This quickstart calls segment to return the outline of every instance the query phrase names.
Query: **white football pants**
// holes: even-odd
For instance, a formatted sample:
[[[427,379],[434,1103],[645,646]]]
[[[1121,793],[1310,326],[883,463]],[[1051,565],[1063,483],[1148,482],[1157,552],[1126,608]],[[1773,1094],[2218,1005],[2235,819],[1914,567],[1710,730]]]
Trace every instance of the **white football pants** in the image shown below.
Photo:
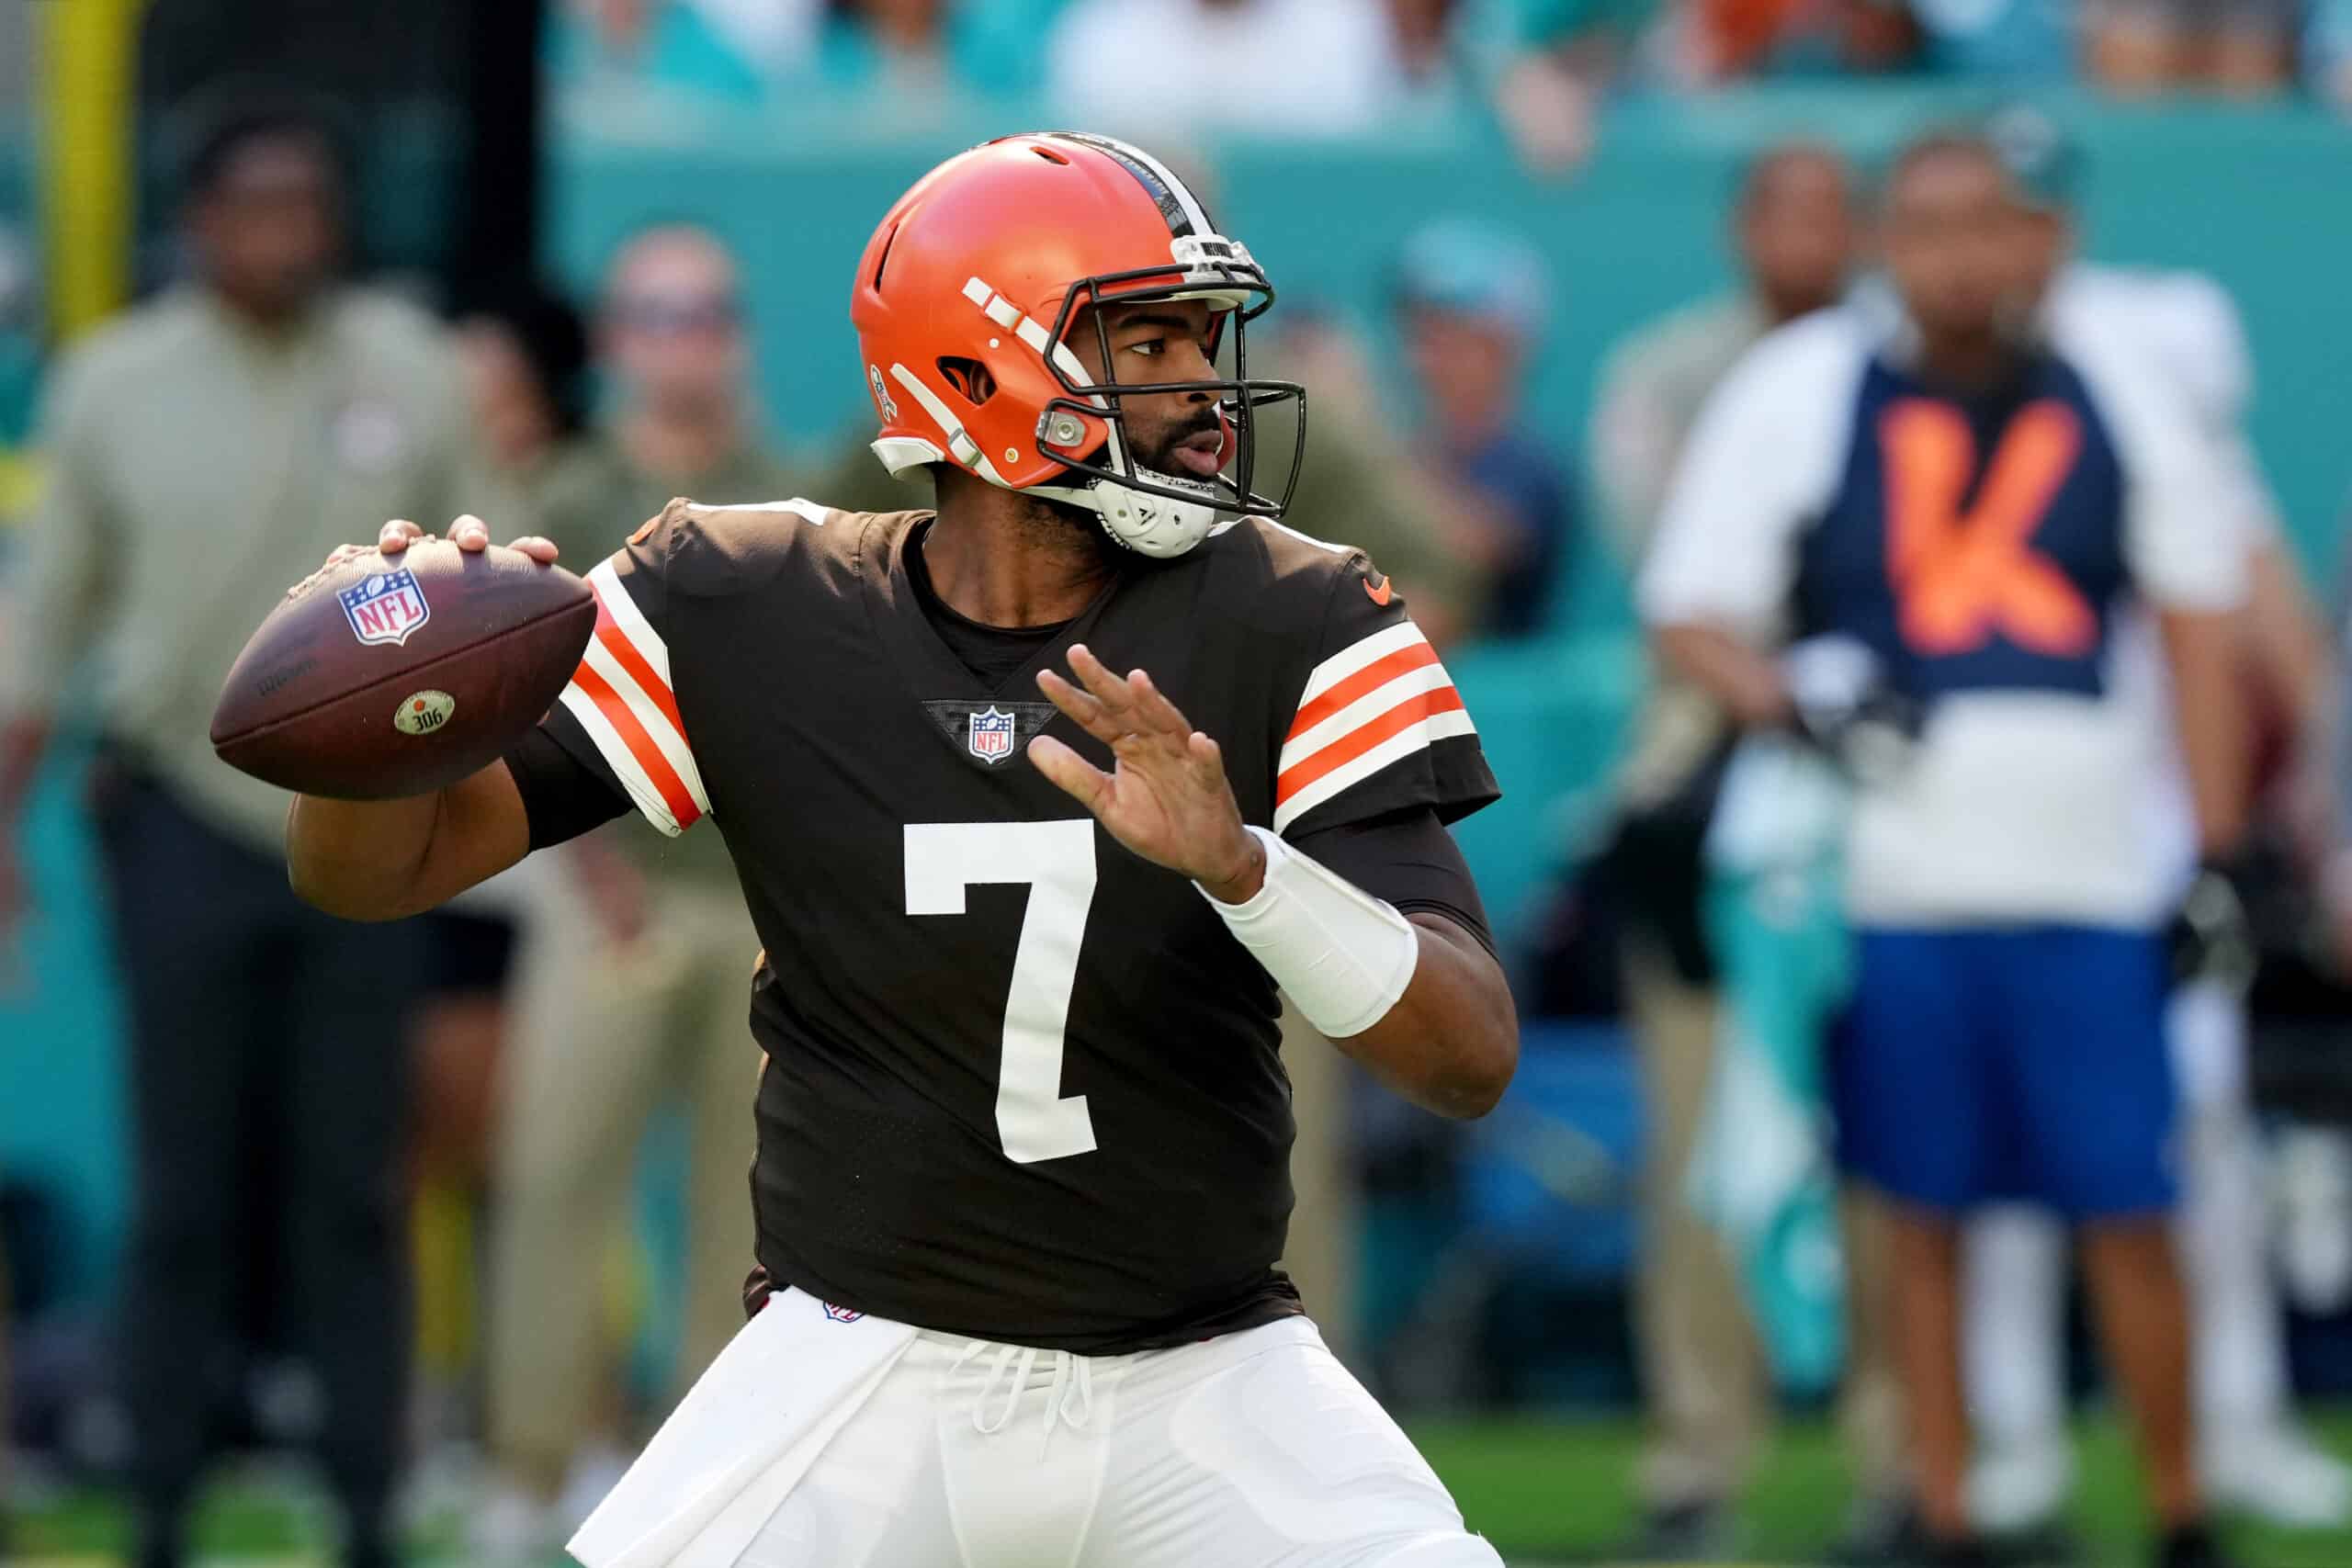
[[[2280,1306],[2269,1274],[2261,1153],[2246,1086],[2246,1021],[2241,1001],[2222,987],[2194,984],[2176,991],[2170,1006],[2169,1035],[2180,1103],[2177,1145],[2182,1186],[2176,1234],[2189,1309],[2194,1402],[2200,1425],[2208,1433],[2276,1421],[2287,1414],[2288,1385]],[[2066,1414],[2064,1316],[2069,1240],[2058,1221],[2032,1207],[2003,1205],[1968,1222],[1964,1267],[1964,1384],[1980,1443],[1996,1446],[2061,1436]]]
[[[1495,1551],[1467,1530],[1450,1495],[1402,1432],[1327,1349],[1313,1324],[1302,1316],[1177,1348],[1104,1358],[1027,1349],[870,1321],[830,1323],[821,1304],[796,1290],[773,1298],[742,1337],[768,1341],[757,1354],[724,1354],[707,1375],[730,1386],[690,1396],[628,1481],[572,1548],[593,1568],[718,1563],[749,1568],[1501,1568]],[[714,1492],[759,1497],[764,1483],[775,1489],[740,1548],[704,1520],[746,1511]],[[694,1521],[673,1528],[662,1521],[699,1490]]]

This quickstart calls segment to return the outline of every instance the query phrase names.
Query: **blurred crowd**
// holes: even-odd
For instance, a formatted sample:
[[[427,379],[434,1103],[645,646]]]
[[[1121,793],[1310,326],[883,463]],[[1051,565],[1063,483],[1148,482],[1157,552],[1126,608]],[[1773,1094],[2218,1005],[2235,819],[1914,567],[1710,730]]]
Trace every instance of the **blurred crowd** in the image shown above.
[[[568,79],[752,105],[854,96],[918,117],[948,97],[1046,94],[1077,121],[1136,137],[1246,133],[1337,136],[1425,129],[1467,112],[1498,116],[1531,164],[1568,169],[1590,152],[1599,106],[1613,93],[1689,93],[1747,80],[1917,75],[2016,92],[2081,82],[2123,97],[2178,91],[2256,98],[2306,92],[2352,113],[2352,7],[2339,0],[567,0],[554,39],[556,67]]]
[[[715,232],[679,221],[629,234],[581,299],[532,275],[472,279],[437,315],[346,276],[348,161],[334,127],[299,97],[232,96],[209,105],[175,175],[186,275],[58,359],[40,391],[40,488],[0,577],[0,958],[35,909],[13,847],[35,786],[78,728],[97,734],[87,792],[127,997],[132,1205],[123,1311],[94,1364],[20,1363],[17,1431],[123,1475],[138,1501],[140,1568],[178,1568],[196,1487],[223,1446],[252,1438],[316,1449],[358,1568],[390,1562],[402,1511],[459,1500],[479,1564],[541,1562],[740,1320],[752,1052],[742,998],[755,944],[723,845],[615,824],[413,923],[355,929],[304,909],[285,888],[277,797],[217,766],[203,731],[222,668],[294,575],[390,516],[546,535],[582,570],[676,493],[725,503],[804,495],[848,511],[924,506],[854,440],[783,449],[752,397],[752,327],[739,263]],[[1644,1549],[1666,1560],[1736,1550],[1738,1505],[1781,1388],[1840,1392],[1855,1488],[1852,1560],[1894,1562],[1965,1517],[2006,1533],[2052,1527],[2070,1486],[2062,1242],[2031,1213],[1954,1236],[1834,1177],[1817,1058],[1855,979],[1840,967],[1850,920],[1831,823],[1923,742],[1916,693],[1779,661],[1801,626],[1767,604],[1816,563],[1755,555],[1732,518],[1800,536],[1837,508],[1779,426],[1739,431],[1719,391],[1799,322],[1970,339],[1969,309],[2054,321],[2070,288],[2131,297],[2040,330],[2158,388],[2199,488],[2242,521],[2246,547],[2209,570],[2243,589],[2212,604],[2221,664],[2173,662],[2172,680],[2262,720],[2178,764],[2260,787],[2190,816],[2152,902],[2112,921],[2168,947],[2200,1024],[2168,1026],[2180,1096],[2177,1224],[2076,1210],[2106,1331],[2150,1437],[2159,1514],[2189,1521],[2200,1495],[2301,1526],[2352,1519],[2352,1473],[2303,1433],[2291,1405],[2243,1013],[2262,942],[2330,973],[2343,824],[2325,752],[2336,649],[2296,575],[2244,423],[2255,373],[2227,292],[2202,276],[2094,280],[2069,254],[2070,152],[2030,114],[1917,153],[1946,182],[1898,212],[1835,152],[1792,141],[1749,164],[1724,215],[1739,281],[1629,335],[1600,367],[1589,431],[1560,432],[1523,389],[1557,295],[1542,254],[1489,217],[1439,216],[1396,242],[1384,305],[1400,355],[1380,367],[1359,323],[1288,303],[1267,321],[1270,367],[1315,394],[1292,527],[1367,548],[1448,651],[1559,633],[1574,572],[1608,564],[1634,581],[1660,655],[1600,831],[1559,878],[1572,946],[1516,955],[1532,1012],[1622,1019],[1643,1091],[1632,1335],[1649,1424]],[[1499,104],[1533,158],[1572,162],[1589,143],[1592,96],[1629,79],[1687,88],[1762,73],[1917,71],[2087,77],[2115,91],[2352,92],[2352,15],[2342,4],[1539,3],[1487,17],[1474,0],[1098,0],[964,6],[939,0],[580,0],[549,45],[567,71],[621,71],[748,102],[797,86],[1039,88],[1103,127],[1351,132],[1464,93]],[[1340,1344],[1392,1394],[1464,1393],[1425,1371],[1450,1332],[1487,1338],[1470,1358],[1518,1354],[1497,1317],[1449,1312],[1434,1243],[1397,1288],[1329,1239],[1358,1201],[1393,1262],[1454,1222],[1471,1148],[1340,1077],[1335,1058],[1300,1066],[1298,1270]],[[649,1135],[676,1199],[660,1280],[631,1266]],[[2129,1122],[2098,1069],[2067,1085],[2069,1126]],[[1845,388],[1769,379],[1763,401],[1843,408]],[[2010,582],[1997,547],[1952,580]],[[2301,899],[2283,937],[2244,916]]]

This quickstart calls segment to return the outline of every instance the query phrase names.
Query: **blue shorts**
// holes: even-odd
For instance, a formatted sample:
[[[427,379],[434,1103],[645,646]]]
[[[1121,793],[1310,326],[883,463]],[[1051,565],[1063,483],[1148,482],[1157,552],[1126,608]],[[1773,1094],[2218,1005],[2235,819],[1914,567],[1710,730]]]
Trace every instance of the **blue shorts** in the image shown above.
[[[1903,1201],[1950,1213],[2005,1200],[2040,1203],[2078,1221],[2164,1212],[2176,1197],[2169,1156],[2176,1097],[2165,1033],[2166,964],[2162,940],[2150,932],[2044,925],[2041,927],[1923,931],[1865,928],[1859,931],[1855,995],[1832,1045],[1832,1089],[1840,1159],[1853,1175]]]

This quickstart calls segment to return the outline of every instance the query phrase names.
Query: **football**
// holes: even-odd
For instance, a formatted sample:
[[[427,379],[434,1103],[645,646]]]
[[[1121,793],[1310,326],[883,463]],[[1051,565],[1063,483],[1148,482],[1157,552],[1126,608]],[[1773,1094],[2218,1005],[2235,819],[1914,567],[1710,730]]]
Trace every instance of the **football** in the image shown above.
[[[597,618],[589,585],[571,573],[500,547],[469,554],[448,541],[431,541],[388,558],[373,549],[327,568],[295,586],[257,628],[229,672],[212,718],[210,739],[220,758],[246,773],[288,789],[329,797],[375,800],[431,793],[478,770],[508,750],[548,713],[576,667]]]

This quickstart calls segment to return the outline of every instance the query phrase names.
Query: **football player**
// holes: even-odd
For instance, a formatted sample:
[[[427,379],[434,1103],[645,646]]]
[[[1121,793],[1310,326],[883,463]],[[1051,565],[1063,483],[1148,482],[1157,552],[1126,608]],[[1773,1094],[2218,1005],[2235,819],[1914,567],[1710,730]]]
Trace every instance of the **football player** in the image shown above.
[[[1359,553],[1280,526],[1287,482],[1260,492],[1259,414],[1301,389],[1247,377],[1244,329],[1274,298],[1263,270],[1162,164],[1119,141],[1054,132],[1002,138],[944,163],[892,207],[859,262],[851,300],[886,467],[933,480],[937,511],[847,514],[805,501],[728,507],[675,501],[591,573],[599,626],[560,706],[501,762],[433,797],[372,804],[299,797],[287,833],[295,886],[334,913],[386,919],[425,909],[526,854],[633,808],[671,835],[711,818],[733,855],[765,953],[752,985],[752,1037],[768,1056],[757,1098],[752,1317],[571,1546],[590,1568],[692,1564],[1498,1564],[1404,1437],[1327,1351],[1282,1273],[1292,1114],[1276,1043],[1277,987],[1328,1036],[1413,1101],[1452,1117],[1489,1110],[1516,1065],[1516,1021],[1474,886],[1443,825],[1498,795],[1461,697],[1390,583]],[[390,524],[379,547],[397,552],[420,531]],[[487,528],[461,518],[457,542],[481,548]]]

